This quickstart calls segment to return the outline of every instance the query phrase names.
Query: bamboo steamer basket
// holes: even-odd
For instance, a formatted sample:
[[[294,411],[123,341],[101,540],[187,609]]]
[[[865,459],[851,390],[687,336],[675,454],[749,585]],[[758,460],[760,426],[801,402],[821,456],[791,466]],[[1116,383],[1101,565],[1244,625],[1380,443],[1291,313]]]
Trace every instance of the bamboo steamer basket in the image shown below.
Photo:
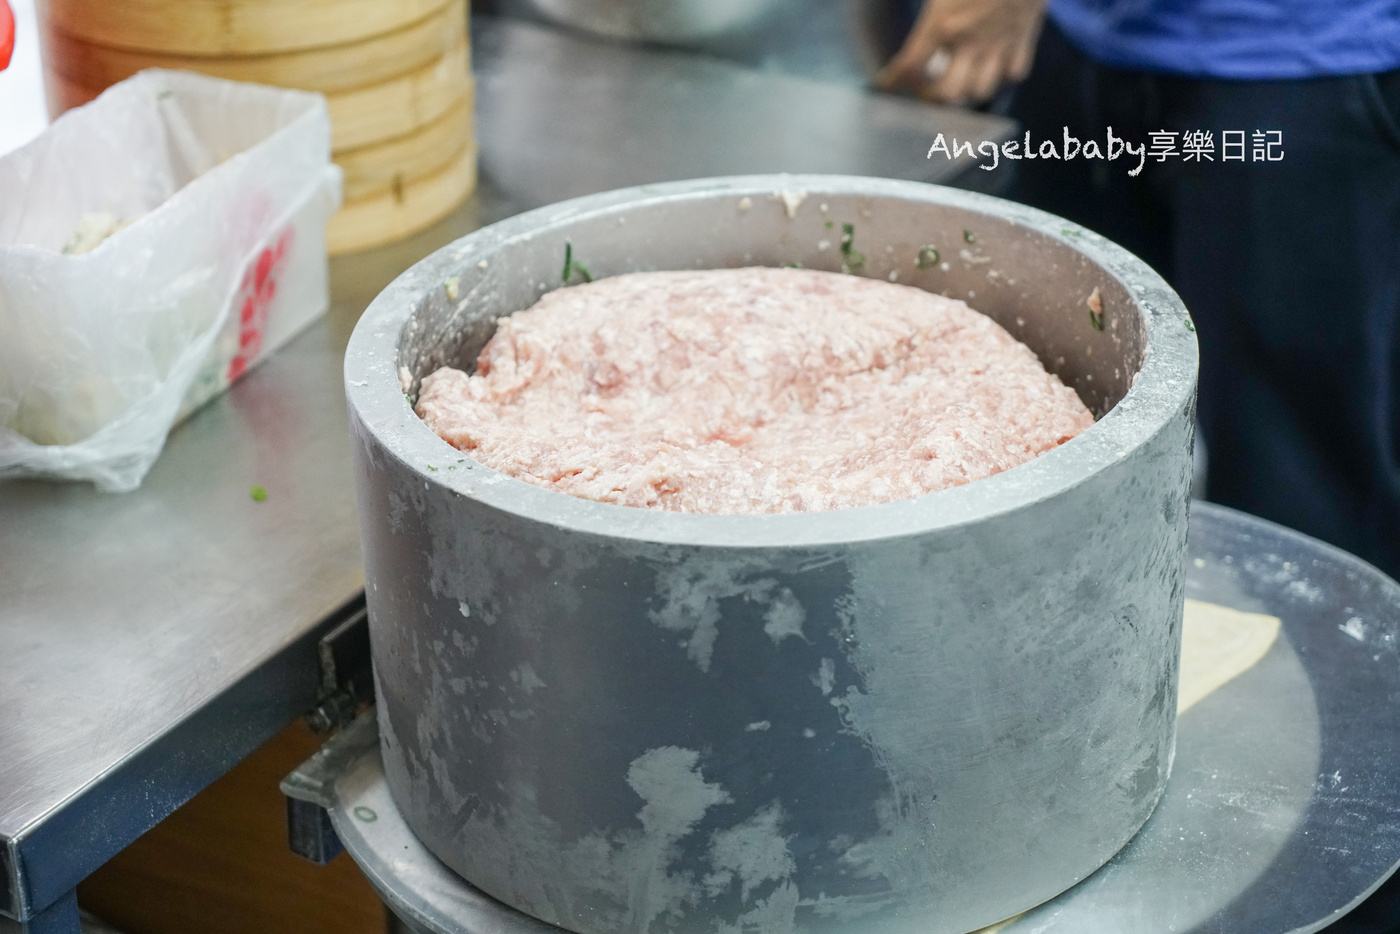
[[[356,42],[389,33],[421,21],[449,5],[453,0],[38,0],[41,20],[75,37],[108,47],[199,56],[255,55],[325,47]]]
[[[101,89],[90,89],[54,73],[47,65],[44,69],[44,86],[47,109],[52,119],[68,110],[88,103],[101,93]]]
[[[432,66],[460,45],[460,36],[454,26],[464,20],[463,0],[455,0],[423,20],[385,34],[345,44],[282,53],[200,56],[133,49],[103,45],[78,37],[50,20],[44,24],[43,42],[51,70],[88,88],[105,88],[148,68],[191,70],[231,80],[263,83],[333,94],[377,84]]]
[[[327,247],[331,256],[362,250],[397,241],[442,219],[470,195],[476,184],[476,149],[471,131],[472,96],[469,81],[464,92],[434,121],[429,119],[423,127],[387,141],[333,153],[333,158],[346,169],[345,202],[327,226]],[[56,114],[91,101],[101,90],[85,88],[49,71],[44,78],[50,111]],[[431,166],[432,154],[442,152],[441,138],[466,139],[469,145],[455,150],[441,166]],[[388,160],[395,152],[410,158],[396,171],[390,170]],[[418,118],[411,106],[398,111],[400,119]],[[424,106],[433,103],[430,96],[410,97]],[[332,121],[336,118],[335,98],[331,98]]]
[[[449,163],[472,142],[470,109],[454,108],[440,118],[405,136],[336,154],[335,160],[344,172],[343,197],[346,202],[352,202],[385,192],[437,171]]]
[[[428,176],[393,186],[387,191],[357,200],[347,201],[331,220],[327,229],[327,247],[332,255],[354,252],[401,239],[427,227],[450,214],[474,189],[477,176],[477,152],[474,145],[465,148],[445,167]]]
[[[473,83],[468,70],[467,45],[461,41],[454,50],[422,69],[384,82],[339,93],[326,94],[332,125],[333,152],[337,154],[410,134],[437,120],[453,108],[472,112]],[[53,116],[91,101],[106,88],[90,86],[59,73],[46,65],[44,75],[48,111]]]
[[[468,47],[462,39],[453,50],[428,66],[385,82],[327,96],[333,131],[333,150],[339,151],[352,149],[407,134],[436,120],[452,109],[464,110],[471,117],[473,102],[473,81],[470,74]]]
[[[475,188],[476,148],[472,133],[473,88],[466,35],[466,0],[122,0],[40,0],[46,95],[51,115],[90,101],[109,86],[149,67],[194,70],[229,79],[319,91],[326,95],[332,126],[332,156],[345,172],[344,205],[328,227],[328,249],[333,253],[370,248],[404,237],[450,213]]]

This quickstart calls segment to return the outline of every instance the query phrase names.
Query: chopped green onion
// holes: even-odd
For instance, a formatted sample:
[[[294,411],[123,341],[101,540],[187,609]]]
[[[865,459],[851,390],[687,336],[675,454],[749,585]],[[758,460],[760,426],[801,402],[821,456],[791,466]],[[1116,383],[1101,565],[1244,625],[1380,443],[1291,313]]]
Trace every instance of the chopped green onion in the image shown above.
[[[938,264],[940,259],[940,255],[937,249],[932,245],[925,245],[919,250],[916,261],[917,268],[921,270],[926,270],[932,268]]]
[[[593,281],[593,276],[583,264],[574,260],[571,242],[566,241],[565,260],[561,278],[565,284],[569,283],[576,270],[585,283]]]
[[[854,250],[854,227],[852,223],[843,223],[840,250],[842,257],[842,273],[849,273],[855,272],[864,266],[866,258],[863,254]]]
[[[976,242],[976,236],[970,229],[964,229],[963,234],[963,238],[966,243],[971,244]]]
[[[250,496],[253,501],[258,502],[264,502],[267,498],[267,492],[266,488],[260,485],[253,485],[250,490]]]
[[[1086,304],[1088,308],[1092,327],[1098,331],[1104,331],[1104,312],[1100,288],[1095,287],[1086,300]]]

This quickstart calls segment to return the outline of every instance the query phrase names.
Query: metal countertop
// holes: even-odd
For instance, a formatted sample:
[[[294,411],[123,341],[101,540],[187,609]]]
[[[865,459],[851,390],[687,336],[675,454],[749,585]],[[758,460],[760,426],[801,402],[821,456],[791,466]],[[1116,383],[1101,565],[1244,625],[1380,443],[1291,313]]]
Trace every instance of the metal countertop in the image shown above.
[[[738,67],[704,58],[575,39],[534,26],[480,19],[473,25],[483,183],[471,201],[438,225],[393,247],[333,260],[330,313],[174,431],[142,489],[126,495],[101,494],[87,486],[27,481],[0,483],[0,916],[29,920],[50,906],[66,912],[75,884],[319,700],[316,642],[359,597],[363,585],[340,362],[350,331],[367,302],[399,272],[443,243],[523,209],[591,191],[686,177],[776,171],[819,171],[949,181],[971,163],[926,162],[925,151],[937,131],[977,140],[1009,138],[1010,122]],[[267,501],[255,503],[248,494],[254,484],[267,487]],[[980,188],[996,173],[973,172]]]

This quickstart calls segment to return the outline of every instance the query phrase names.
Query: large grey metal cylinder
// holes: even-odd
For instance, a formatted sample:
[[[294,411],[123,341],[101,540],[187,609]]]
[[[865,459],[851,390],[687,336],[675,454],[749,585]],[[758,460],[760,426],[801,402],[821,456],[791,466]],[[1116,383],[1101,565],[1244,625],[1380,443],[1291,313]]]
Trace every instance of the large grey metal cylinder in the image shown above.
[[[392,793],[413,831],[448,865],[486,893],[540,918],[584,934],[778,932],[956,934],[1001,920],[1056,895],[1106,862],[1145,822],[1166,783],[1172,758],[1197,352],[1188,314],[1161,278],[1121,248],[1050,215],[988,197],[916,183],[839,177],[765,176],[676,183],[592,196],[522,215],[465,237],[411,268],[374,301],[353,333],[346,364],[384,761]],[[985,480],[916,499],[834,512],[746,517],[664,513],[585,501],[499,475],[440,441],[409,408],[418,379],[445,362],[468,368],[499,317],[524,308],[559,283],[566,241],[596,277],[638,270],[790,264],[837,270],[841,224],[852,223],[864,273],[967,299],[1029,345],[1099,416],[1083,435],[1030,462]],[[1085,304],[1097,288],[1102,317]]]

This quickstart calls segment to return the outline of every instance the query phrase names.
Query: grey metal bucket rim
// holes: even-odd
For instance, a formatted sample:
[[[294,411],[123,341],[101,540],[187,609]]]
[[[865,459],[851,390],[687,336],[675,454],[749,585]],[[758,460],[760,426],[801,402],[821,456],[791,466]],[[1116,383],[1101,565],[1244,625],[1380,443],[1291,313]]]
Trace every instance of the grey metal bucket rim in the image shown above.
[[[1191,401],[1199,362],[1194,327],[1180,298],[1154,270],[1123,247],[1052,214],[990,196],[925,183],[849,176],[779,174],[709,178],[634,187],[586,196],[536,209],[478,230],[442,248],[405,271],[371,302],[356,326],[347,347],[344,372],[348,402],[366,429],[390,454],[415,470],[429,489],[434,485],[522,518],[586,534],[668,544],[716,547],[816,547],[836,543],[889,539],[979,522],[1057,495],[1103,471],[1150,440],[1161,425]],[[1148,353],[1129,392],[1087,431],[1056,449],[990,478],[911,499],[841,510],[763,515],[713,515],[667,512],[592,501],[551,490],[494,471],[443,441],[413,412],[398,383],[399,338],[429,289],[441,287],[451,275],[491,259],[503,248],[568,225],[586,215],[624,215],[659,204],[711,198],[718,194],[756,199],[796,190],[812,197],[839,195],[893,198],[977,212],[1030,229],[1067,246],[1096,263],[1124,286],[1144,324]],[[472,469],[450,472],[439,468],[457,457],[469,458]]]

